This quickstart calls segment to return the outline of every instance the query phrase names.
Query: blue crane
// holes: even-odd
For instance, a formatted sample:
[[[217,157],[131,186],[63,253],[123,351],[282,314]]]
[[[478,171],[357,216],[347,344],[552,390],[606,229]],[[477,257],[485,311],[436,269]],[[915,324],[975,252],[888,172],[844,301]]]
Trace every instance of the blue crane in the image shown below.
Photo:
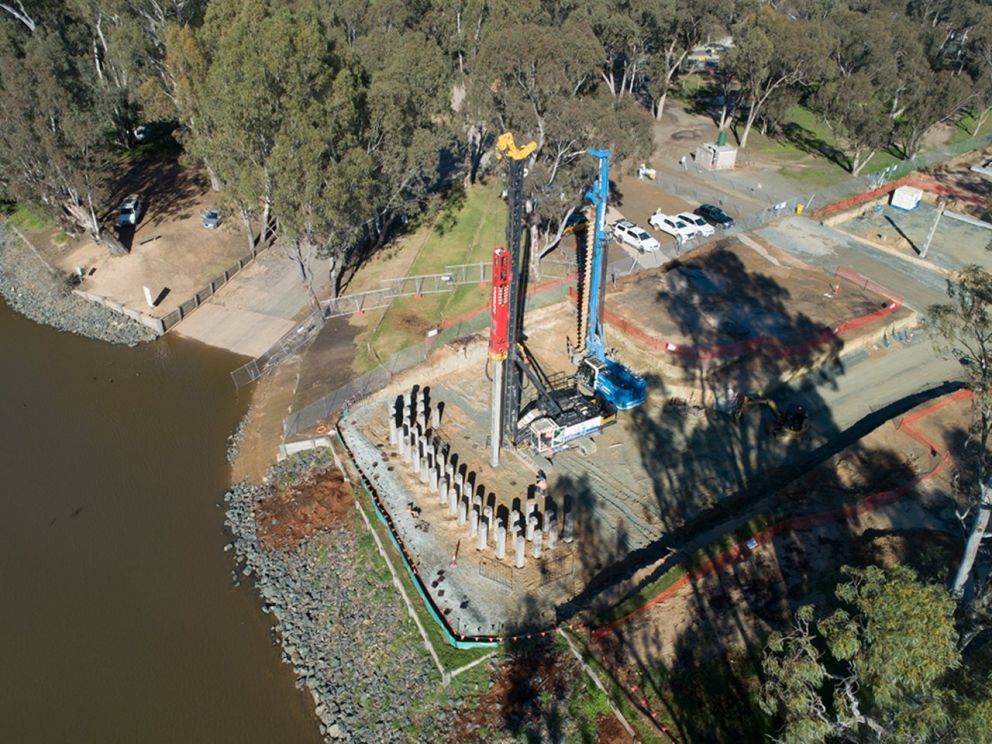
[[[579,321],[579,345],[573,358],[578,367],[576,378],[580,384],[591,392],[600,395],[618,410],[632,409],[645,401],[646,385],[644,379],[619,362],[608,357],[605,350],[602,310],[607,237],[604,224],[609,188],[609,166],[612,152],[605,149],[590,149],[586,152],[599,160],[598,178],[585,196],[595,205],[595,219],[592,231],[592,246],[586,250],[585,257]]]

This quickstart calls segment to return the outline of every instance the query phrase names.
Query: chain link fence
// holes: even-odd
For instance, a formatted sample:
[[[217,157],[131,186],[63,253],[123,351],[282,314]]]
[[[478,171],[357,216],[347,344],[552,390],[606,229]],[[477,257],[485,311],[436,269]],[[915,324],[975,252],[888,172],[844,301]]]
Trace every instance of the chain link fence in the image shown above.
[[[264,354],[250,361],[230,374],[236,387],[242,387],[260,378],[268,368],[277,364],[300,348],[317,335],[318,331],[323,327],[324,319],[322,311],[314,309],[306,319],[281,337],[279,341]]]
[[[347,402],[364,398],[386,386],[394,376],[422,363],[436,350],[453,341],[466,338],[488,328],[489,317],[487,312],[483,311],[475,315],[461,320],[425,339],[424,343],[411,346],[401,350],[393,355],[382,365],[360,376],[309,405],[290,414],[284,421],[284,441],[315,428],[344,408]],[[526,307],[529,311],[564,300],[568,295],[569,283],[563,283],[527,297]]]
[[[740,200],[712,188],[662,173],[656,183],[667,191],[701,202],[725,203],[732,198],[742,214],[728,235],[753,230],[783,216],[796,213],[799,203],[806,212],[815,204],[826,205],[901,178],[909,173],[992,144],[992,134],[961,141],[906,160],[875,173],[852,178],[828,188],[797,196],[754,210],[753,202]],[[424,362],[433,350],[453,341],[481,331],[488,326],[488,314],[481,312],[441,331],[427,342],[409,347],[396,353],[385,363],[287,417],[284,422],[284,441],[316,426],[341,410],[348,401],[363,398],[385,386],[393,376]],[[612,281],[646,268],[653,268],[664,262],[664,256],[628,256],[607,264],[606,277]],[[535,309],[567,298],[570,282],[528,296],[527,309]],[[548,275],[565,277],[574,274],[578,268],[573,259],[542,261],[549,268]],[[471,264],[464,267],[448,267],[449,273],[458,272],[459,283],[466,283],[475,267],[482,266],[479,281],[489,281],[485,264]],[[706,172],[712,181],[728,191],[741,191],[741,184],[714,172]],[[681,254],[710,241],[703,237],[679,245]]]

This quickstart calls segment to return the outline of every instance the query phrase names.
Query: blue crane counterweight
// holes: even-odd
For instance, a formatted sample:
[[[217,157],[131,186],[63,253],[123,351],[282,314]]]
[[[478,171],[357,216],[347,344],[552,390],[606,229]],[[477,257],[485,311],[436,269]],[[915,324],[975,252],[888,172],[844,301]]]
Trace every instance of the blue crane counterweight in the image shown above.
[[[579,366],[577,380],[591,392],[599,394],[619,410],[632,409],[645,401],[646,385],[643,379],[621,363],[608,357],[605,351],[603,320],[604,270],[606,255],[607,237],[605,229],[605,218],[609,187],[609,166],[612,154],[606,149],[589,149],[587,153],[599,160],[598,177],[586,196],[593,204],[596,212],[592,233],[592,246],[586,250],[581,299],[579,304],[580,344],[574,362]]]

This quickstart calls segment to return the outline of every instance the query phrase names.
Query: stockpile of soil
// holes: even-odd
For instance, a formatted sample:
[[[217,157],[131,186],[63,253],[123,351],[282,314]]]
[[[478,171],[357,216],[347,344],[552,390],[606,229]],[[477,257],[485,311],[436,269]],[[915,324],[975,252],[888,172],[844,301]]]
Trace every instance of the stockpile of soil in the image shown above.
[[[314,476],[310,479],[263,500],[258,505],[256,515],[257,530],[260,546],[266,550],[294,550],[302,541],[335,524],[340,523],[354,505],[350,487],[336,470],[329,470]]]

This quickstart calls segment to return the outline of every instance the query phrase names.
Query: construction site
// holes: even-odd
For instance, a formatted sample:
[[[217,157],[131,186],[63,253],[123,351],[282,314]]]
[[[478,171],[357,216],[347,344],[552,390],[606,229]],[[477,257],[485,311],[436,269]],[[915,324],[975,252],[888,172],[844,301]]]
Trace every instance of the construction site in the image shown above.
[[[853,375],[890,377],[892,390],[921,395],[926,382],[899,377],[884,369],[901,349],[906,357],[928,352],[918,329],[920,303],[907,304],[905,273],[893,273],[892,261],[879,271],[856,271],[838,254],[857,242],[834,230],[804,218],[786,218],[751,234],[727,235],[656,268],[620,277],[609,274],[606,226],[610,155],[605,151],[589,151],[599,160],[599,176],[587,195],[588,229],[576,232],[573,246],[580,271],[569,300],[527,311],[526,199],[522,188],[521,152],[511,141],[502,143],[508,171],[508,226],[505,246],[496,247],[492,264],[489,332],[431,354],[428,364],[398,374],[383,389],[350,404],[336,426],[357,475],[363,480],[433,615],[458,643],[488,643],[577,622],[607,610],[715,525],[744,525],[770,491],[828,459],[859,438],[847,429],[864,411],[851,395],[871,398],[862,380],[855,393],[842,382]],[[916,267],[895,261],[896,272]]]

